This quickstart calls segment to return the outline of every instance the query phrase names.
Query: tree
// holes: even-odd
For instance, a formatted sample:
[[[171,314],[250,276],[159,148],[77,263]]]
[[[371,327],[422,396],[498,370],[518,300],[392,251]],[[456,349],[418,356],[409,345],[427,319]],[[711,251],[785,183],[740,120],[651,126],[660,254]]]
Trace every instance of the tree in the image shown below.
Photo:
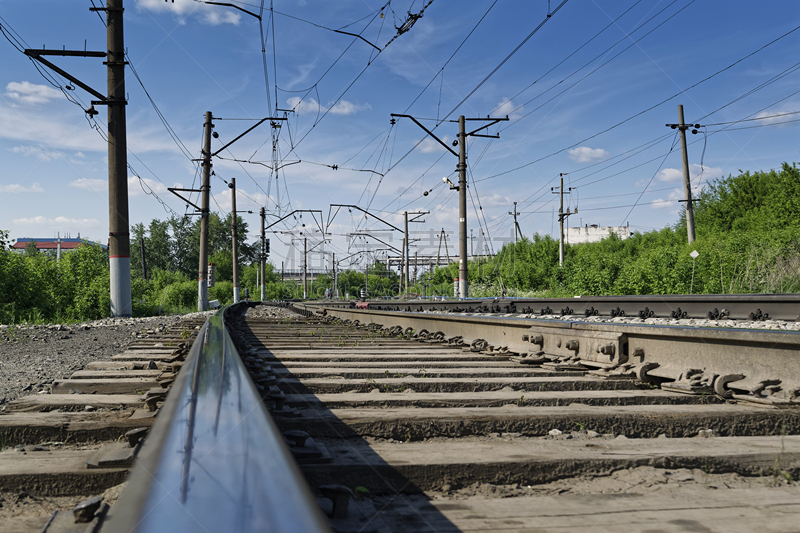
[[[26,245],[25,250],[25,255],[31,257],[36,255],[40,252],[39,251],[36,245],[36,240],[32,240]]]

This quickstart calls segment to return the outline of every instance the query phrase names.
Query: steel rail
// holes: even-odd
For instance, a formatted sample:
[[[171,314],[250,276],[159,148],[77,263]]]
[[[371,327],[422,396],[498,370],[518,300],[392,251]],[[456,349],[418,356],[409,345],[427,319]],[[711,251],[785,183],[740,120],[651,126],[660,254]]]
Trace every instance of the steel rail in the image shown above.
[[[468,316],[451,314],[398,312],[369,309],[345,309],[307,303],[294,303],[292,308],[306,315],[322,314],[394,331],[400,335],[430,342],[446,342],[476,352],[509,356],[524,364],[543,364],[566,370],[587,368],[605,376],[632,375],[645,382],[667,389],[694,394],[717,394],[724,397],[772,405],[800,405],[800,332],[612,323],[604,323],[505,317]]]
[[[309,490],[281,434],[264,406],[261,397],[236,349],[224,320],[228,307],[210,317],[200,331],[144,445],[141,450],[122,497],[104,531],[117,532],[164,532],[231,531],[329,532],[327,521]]]
[[[494,313],[506,313],[567,316],[611,316],[675,318],[699,318],[751,320],[763,320],[770,319],[796,321],[800,316],[800,293],[782,294],[689,295],[586,296],[567,298],[491,298],[437,301],[421,300],[370,301],[370,307],[377,310]],[[328,307],[345,308],[351,306],[349,302],[330,301],[323,304]]]

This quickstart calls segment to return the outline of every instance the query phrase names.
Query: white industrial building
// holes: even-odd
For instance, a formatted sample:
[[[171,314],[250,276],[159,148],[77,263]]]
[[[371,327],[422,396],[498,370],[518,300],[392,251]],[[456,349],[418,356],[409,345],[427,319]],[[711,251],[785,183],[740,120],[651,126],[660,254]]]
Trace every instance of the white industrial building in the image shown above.
[[[627,239],[631,235],[629,226],[616,226],[604,227],[596,225],[587,225],[580,227],[569,227],[565,229],[565,242],[572,244],[589,243],[598,242],[607,237],[612,233],[616,234],[621,239]]]

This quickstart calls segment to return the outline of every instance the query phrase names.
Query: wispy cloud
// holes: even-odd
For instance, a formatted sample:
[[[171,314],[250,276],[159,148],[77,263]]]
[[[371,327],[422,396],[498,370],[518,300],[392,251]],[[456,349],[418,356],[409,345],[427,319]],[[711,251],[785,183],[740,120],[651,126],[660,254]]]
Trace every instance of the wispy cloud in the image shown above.
[[[42,146],[16,146],[10,149],[14,153],[20,154],[29,157],[35,157],[45,161],[49,161],[66,158],[66,154],[63,152],[54,150],[50,150]]]
[[[39,216],[14,219],[12,224],[19,226],[52,226],[91,227],[98,225],[99,221],[96,219],[84,218],[86,219],[78,219],[61,216],[50,218],[41,215]]]
[[[351,115],[361,111],[371,109],[370,104],[358,104],[345,100],[341,100],[329,109],[321,104],[311,97],[303,99],[298,97],[287,98],[287,103],[299,115],[310,113],[321,113],[330,110],[330,113],[338,115]]]
[[[38,105],[46,103],[54,99],[62,97],[62,93],[54,88],[44,85],[33,84],[27,81],[21,82],[11,82],[7,84],[5,94],[10,100],[19,104],[32,105]]]
[[[593,148],[582,146],[577,148],[569,150],[568,152],[570,159],[578,163],[586,163],[606,158],[610,155],[606,150],[598,148]]]
[[[175,0],[171,1],[155,0],[139,0],[136,8],[158,12],[169,12],[185,18],[195,14],[199,16],[202,22],[212,25],[230,24],[237,25],[241,22],[241,14],[228,6],[216,6],[203,4],[192,0]]]
[[[42,193],[47,192],[40,185],[39,183],[33,183],[28,186],[21,184],[14,184],[0,185],[0,193],[16,194],[23,193]]]

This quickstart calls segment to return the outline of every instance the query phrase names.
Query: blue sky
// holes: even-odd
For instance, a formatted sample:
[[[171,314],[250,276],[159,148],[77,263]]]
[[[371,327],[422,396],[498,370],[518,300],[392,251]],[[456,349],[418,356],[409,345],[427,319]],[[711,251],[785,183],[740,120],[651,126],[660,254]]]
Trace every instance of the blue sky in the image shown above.
[[[253,231],[258,225],[257,209],[265,205],[270,223],[294,210],[321,210],[324,223],[317,225],[310,213],[298,214],[273,227],[281,233],[271,235],[273,264],[296,261],[304,236],[315,246],[324,227],[330,240],[315,249],[343,257],[367,246],[386,247],[375,240],[346,235],[369,230],[399,249],[402,236],[379,221],[345,209],[331,211],[330,204],[354,204],[401,228],[404,211],[431,211],[412,230],[425,233],[410,251],[436,255],[440,230],[449,232],[450,254],[457,253],[457,194],[442,183],[443,176],[457,182],[455,158],[407,118],[390,124],[390,113],[412,114],[449,145],[456,136],[458,115],[510,117],[486,131],[500,139],[471,138],[468,143],[469,180],[468,223],[474,234],[473,249],[498,250],[513,234],[511,212],[516,201],[521,229],[528,236],[556,231],[557,196],[549,192],[564,172],[570,209],[579,208],[568,224],[630,225],[641,232],[675,223],[683,194],[679,143],[667,123],[677,122],[677,104],[684,104],[686,120],[708,126],[687,139],[694,188],[717,177],[744,170],[767,170],[800,159],[798,142],[799,96],[800,6],[796,0],[751,1],[729,0],[560,0],[498,1],[413,0],[265,1],[252,0],[235,4],[262,17],[262,21],[239,10],[187,0],[126,0],[125,39],[131,66],[126,72],[131,224],[186,213],[187,208],[165,188],[198,186],[199,175],[192,159],[200,157],[204,112],[214,112],[217,150],[262,117],[287,116],[275,135],[267,123],[236,142],[214,162],[212,210],[230,211],[229,179],[235,177],[241,192],[236,203]],[[0,155],[0,227],[15,237],[51,237],[59,232],[106,242],[108,215],[105,129],[106,110],[90,122],[84,112],[92,97],[81,90],[58,90],[68,82],[57,75],[48,80],[6,39],[0,40]],[[0,1],[0,24],[25,47],[105,50],[105,27],[89,1]],[[102,58],[56,58],[52,61],[103,93],[107,84]],[[174,132],[175,141],[162,124],[142,85]],[[425,8],[407,32],[396,30]],[[311,263],[320,267],[329,255],[317,254]]]

